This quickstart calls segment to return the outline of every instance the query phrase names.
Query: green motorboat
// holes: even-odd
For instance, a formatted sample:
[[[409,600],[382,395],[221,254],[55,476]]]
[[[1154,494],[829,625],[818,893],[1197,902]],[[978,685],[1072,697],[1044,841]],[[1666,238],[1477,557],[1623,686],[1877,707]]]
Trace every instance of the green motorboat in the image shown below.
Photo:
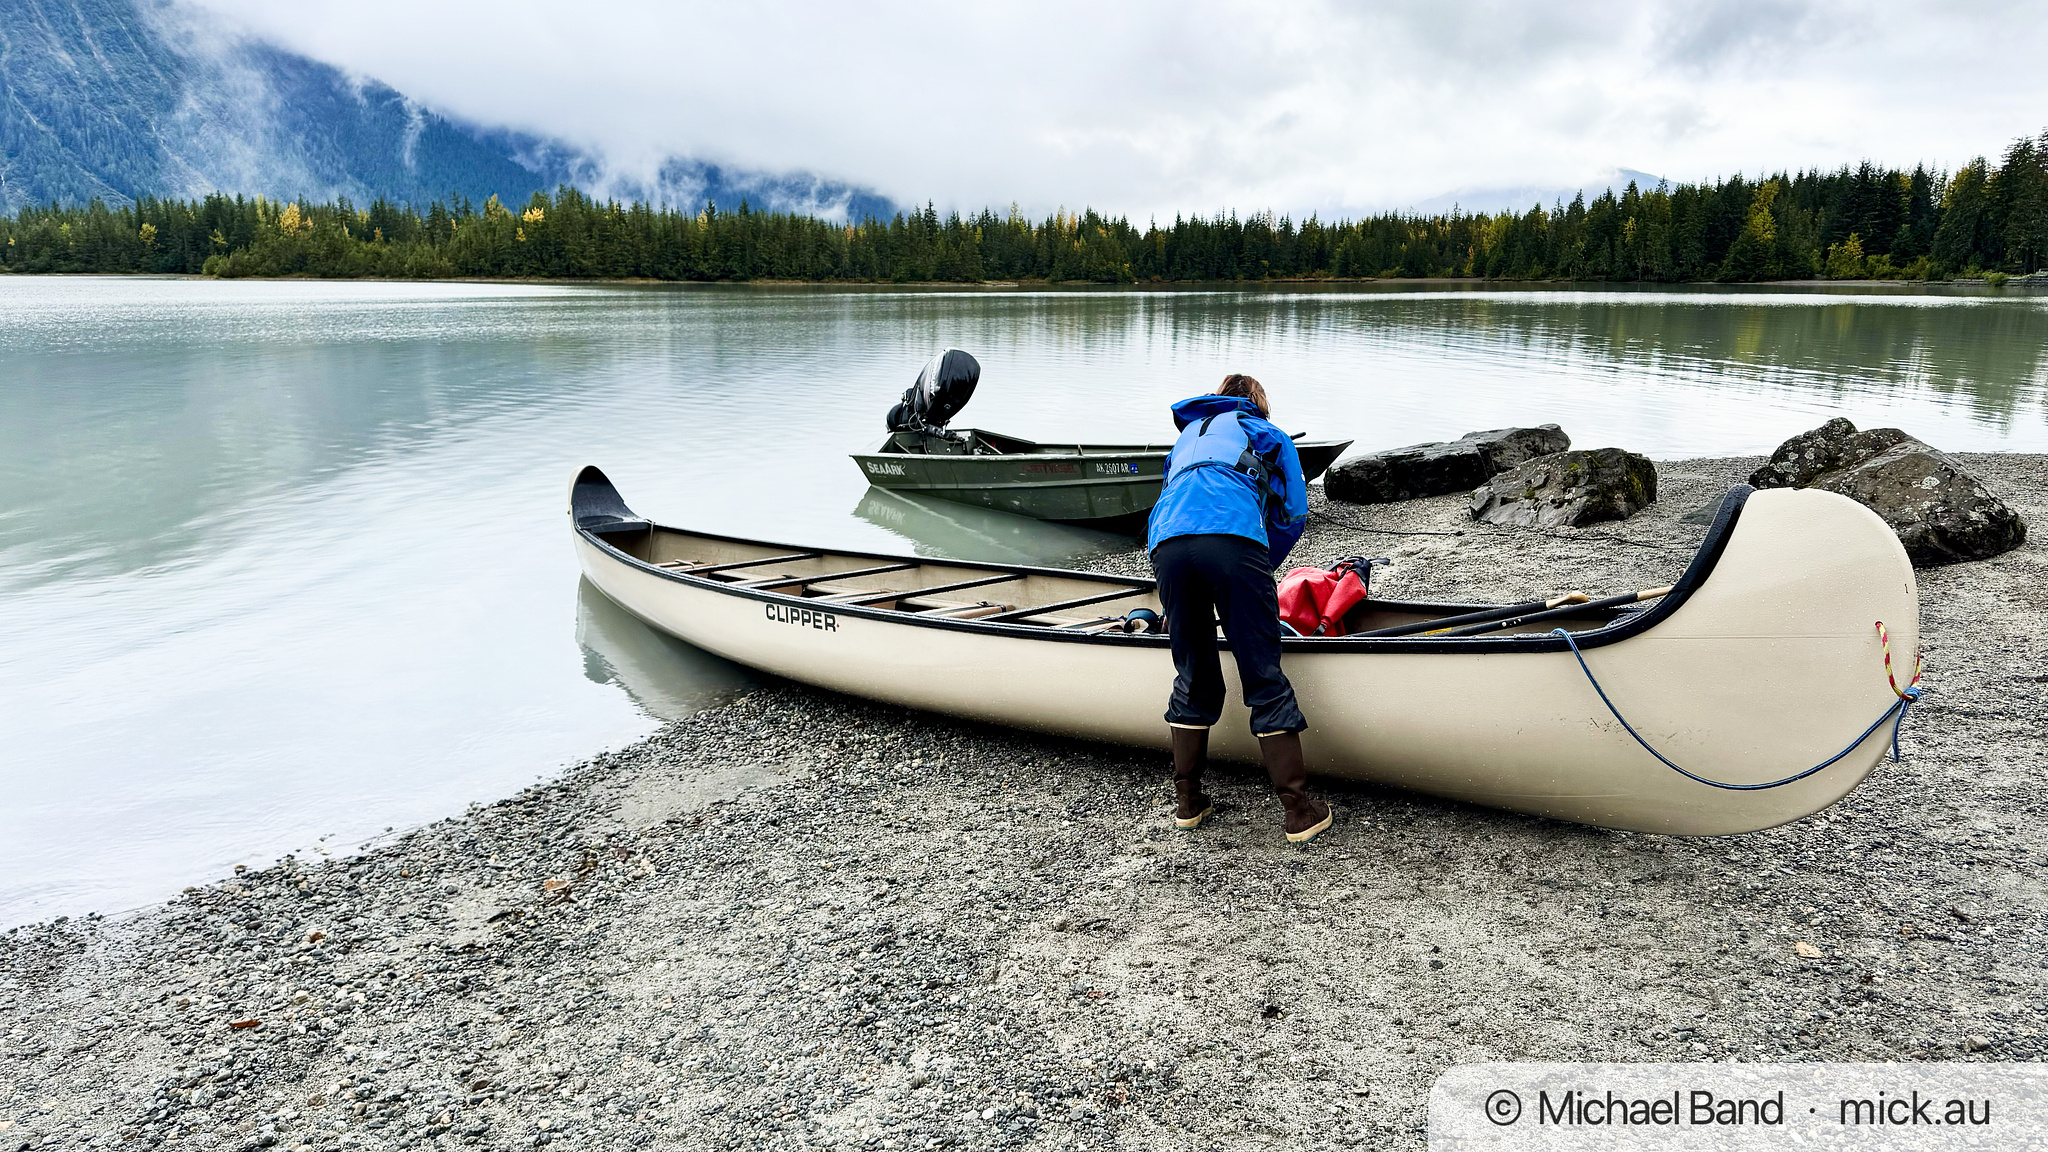
[[[1149,511],[1160,495],[1169,444],[1112,445],[1046,444],[977,429],[961,429],[944,436],[912,431],[894,432],[870,450],[853,456],[873,486],[1055,521],[1130,533],[1142,532]],[[1305,480],[1320,476],[1352,442],[1296,440]]]
[[[889,435],[877,445],[853,457],[873,486],[1049,520],[1132,534],[1142,532],[1150,509],[1160,496],[1169,444],[1047,444],[978,429],[948,429],[947,422],[962,408],[978,383],[979,365],[964,351],[950,348],[932,359],[888,417]],[[1321,476],[1352,441],[1306,441],[1295,435],[1305,481]]]

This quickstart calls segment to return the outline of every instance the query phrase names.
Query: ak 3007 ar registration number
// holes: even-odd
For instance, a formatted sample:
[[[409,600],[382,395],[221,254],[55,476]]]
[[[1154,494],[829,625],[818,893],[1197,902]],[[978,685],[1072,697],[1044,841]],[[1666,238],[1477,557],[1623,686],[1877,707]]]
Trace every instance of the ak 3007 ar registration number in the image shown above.
[[[837,631],[836,617],[833,613],[767,602],[765,606],[767,620],[827,631]]]

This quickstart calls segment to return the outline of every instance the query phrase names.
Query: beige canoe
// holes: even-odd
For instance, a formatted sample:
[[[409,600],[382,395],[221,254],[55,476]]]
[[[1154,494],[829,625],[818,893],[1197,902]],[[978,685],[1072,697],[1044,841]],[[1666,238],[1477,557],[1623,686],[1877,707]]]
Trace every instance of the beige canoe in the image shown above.
[[[1918,603],[1913,571],[1893,533],[1869,509],[1826,491],[1739,489],[1729,494],[1702,547],[1670,594],[1639,609],[1596,612],[1473,638],[1287,638],[1282,659],[1311,726],[1302,736],[1312,771],[1602,827],[1674,834],[1728,834],[1770,827],[1823,809],[1855,787],[1885,755],[1893,725],[1876,723],[1899,703],[1886,674],[1876,622],[1885,623],[1902,686],[1918,650]],[[649,625],[743,665],[812,685],[929,711],[1062,735],[1164,749],[1172,662],[1164,636],[1123,633],[1114,622],[1133,607],[1159,608],[1152,582],[1108,575],[805,548],[664,528],[634,514],[598,468],[580,470],[570,493],[575,545],[584,575],[603,593]],[[1656,759],[1614,719],[1564,640],[1546,632],[1563,623],[1616,707],[1655,750],[1693,774],[1725,784],[1760,784],[1793,775],[1855,745],[1833,765],[1784,787],[1735,791],[1692,781]],[[1481,606],[1378,601],[1348,623],[1354,633],[1470,611]],[[1257,754],[1228,658],[1231,704],[1212,741],[1218,756],[1252,761]]]

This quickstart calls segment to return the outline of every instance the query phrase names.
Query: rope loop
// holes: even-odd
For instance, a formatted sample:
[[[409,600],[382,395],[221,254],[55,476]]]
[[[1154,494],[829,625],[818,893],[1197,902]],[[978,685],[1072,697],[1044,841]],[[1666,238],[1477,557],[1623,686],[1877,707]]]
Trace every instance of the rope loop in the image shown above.
[[[1914,675],[1906,687],[1900,688],[1891,676],[1888,636],[1882,622],[1878,622],[1877,629],[1884,648],[1886,673],[1897,698],[1881,715],[1840,751],[1813,767],[1776,780],[1753,784],[1735,784],[1703,777],[1681,767],[1648,743],[1619,711],[1591,670],[1571,631],[1563,627],[1553,628],[1550,634],[1564,639],[1602,702],[1635,742],[1666,766],[1688,779],[1715,788],[1737,791],[1757,791],[1781,787],[1813,775],[1846,757],[1889,720],[1893,727],[1891,742],[1894,762],[1900,759],[1899,736],[1907,711],[1919,700],[1922,690],[1917,687],[1922,669],[1917,661]]]
[[[1884,666],[1888,682],[1894,693],[1902,699],[1918,699],[1919,691],[1916,687],[1920,680],[1924,671],[1924,652],[1916,654],[1915,670],[1906,687],[1902,690],[1897,683],[1893,671],[1888,632],[1883,621],[1876,621],[1875,627],[1881,642]]]

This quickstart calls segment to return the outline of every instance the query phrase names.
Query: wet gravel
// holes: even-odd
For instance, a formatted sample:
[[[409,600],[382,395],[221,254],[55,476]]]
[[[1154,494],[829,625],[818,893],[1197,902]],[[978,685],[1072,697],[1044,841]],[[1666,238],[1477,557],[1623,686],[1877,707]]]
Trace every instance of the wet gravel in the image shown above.
[[[764,688],[513,796],[343,860],[294,860],[233,876],[121,921],[79,918],[0,933],[0,1149],[38,1148],[1420,1148],[1427,1087],[1447,1065],[1478,1060],[2041,1060],[2048,999],[2048,838],[2041,830],[2048,552],[2037,542],[1997,560],[1920,573],[1930,672],[1899,762],[1821,816],[1753,835],[1695,840],[1600,831],[1368,787],[1327,785],[1340,814],[1333,834],[1305,851],[1285,846],[1261,780],[1225,769],[1211,828],[1175,835],[1162,757],[1012,734],[786,686]],[[1731,460],[1664,463],[1660,505],[1625,524],[1543,535],[1471,527],[1453,497],[1374,509],[1324,505],[1298,556],[1392,555],[1383,594],[1485,599],[1662,584],[1682,568],[1704,527],[1685,521],[1756,463]],[[2048,528],[2048,460],[1966,456],[2042,532]]]

